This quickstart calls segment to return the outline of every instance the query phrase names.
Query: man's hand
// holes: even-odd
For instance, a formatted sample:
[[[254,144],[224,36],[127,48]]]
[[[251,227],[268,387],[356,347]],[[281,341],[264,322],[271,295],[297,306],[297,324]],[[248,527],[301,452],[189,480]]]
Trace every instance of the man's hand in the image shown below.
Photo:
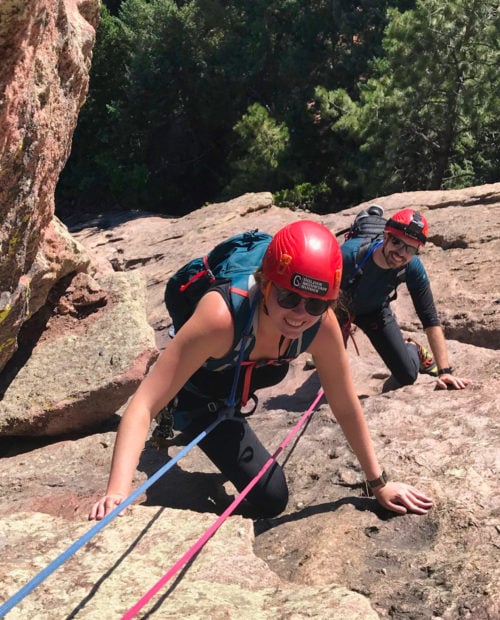
[[[438,375],[437,384],[437,389],[454,389],[458,390],[463,389],[470,383],[469,380],[460,378],[448,373]]]

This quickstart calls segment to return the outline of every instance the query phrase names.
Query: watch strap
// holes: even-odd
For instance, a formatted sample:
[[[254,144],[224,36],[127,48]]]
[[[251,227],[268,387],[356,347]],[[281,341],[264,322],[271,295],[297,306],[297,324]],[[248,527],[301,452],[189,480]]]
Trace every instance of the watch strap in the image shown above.
[[[385,486],[387,484],[388,478],[386,473],[384,469],[380,476],[376,478],[371,480],[367,480],[366,483],[369,489],[373,490],[379,487]]]
[[[444,374],[452,374],[453,370],[451,367],[446,367],[438,369],[438,376],[440,376]]]

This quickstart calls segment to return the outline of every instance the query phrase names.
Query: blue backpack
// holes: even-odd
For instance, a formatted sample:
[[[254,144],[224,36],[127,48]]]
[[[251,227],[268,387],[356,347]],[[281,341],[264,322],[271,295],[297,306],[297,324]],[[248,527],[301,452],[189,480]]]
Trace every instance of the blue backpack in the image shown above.
[[[223,241],[214,247],[206,256],[193,259],[178,270],[168,281],[165,292],[165,303],[173,323],[174,330],[178,331],[192,315],[201,297],[215,284],[230,282],[231,303],[235,325],[235,343],[239,342],[246,326],[250,312],[250,306],[248,289],[250,276],[261,266],[263,257],[272,238],[270,234],[254,230],[235,235]]]
[[[165,293],[165,303],[173,323],[174,333],[191,317],[200,299],[212,286],[225,282],[230,282],[230,304],[235,327],[232,350],[222,359],[209,359],[204,365],[207,369],[217,371],[233,365],[240,355],[240,349],[250,350],[253,346],[253,338],[248,338],[251,326],[251,317],[256,304],[251,304],[249,296],[249,278],[261,266],[263,257],[273,236],[257,230],[253,230],[233,236],[214,247],[206,256],[193,259],[178,270],[167,282]],[[313,339],[319,327],[318,322],[290,345],[289,356],[281,361],[290,361],[304,351]]]

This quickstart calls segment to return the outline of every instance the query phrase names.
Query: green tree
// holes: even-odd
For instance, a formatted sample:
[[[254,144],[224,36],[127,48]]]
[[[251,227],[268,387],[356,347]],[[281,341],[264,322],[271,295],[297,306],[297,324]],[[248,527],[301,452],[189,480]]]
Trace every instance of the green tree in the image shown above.
[[[283,181],[277,172],[289,146],[289,131],[285,124],[278,124],[262,105],[255,103],[250,106],[247,112],[235,126],[234,130],[239,139],[235,149],[235,153],[230,161],[231,181],[222,193],[228,197],[233,197],[246,192],[267,190],[272,191],[281,187]]]
[[[103,203],[110,207],[116,206],[117,200],[113,195],[113,187],[119,184],[120,171],[118,165],[115,161],[116,139],[120,134],[120,120],[116,109],[120,101],[126,97],[127,85],[123,77],[126,70],[127,50],[125,44],[123,26],[119,20],[111,16],[106,7],[102,6],[98,35],[94,49],[90,79],[89,94],[80,115],[73,139],[72,151],[68,164],[64,170],[57,188],[56,201],[59,213],[69,212],[73,209],[92,208]]]
[[[374,74],[361,89],[361,98],[357,110],[344,120],[344,125],[352,127],[361,144],[360,151],[367,158],[363,182],[365,196],[405,190],[449,188],[489,182],[499,178],[500,171],[497,145],[500,134],[499,98],[500,86],[500,19],[497,3],[490,0],[419,0],[414,10],[403,13],[393,10],[383,43],[385,55],[373,63]]]
[[[89,96],[82,112],[71,158],[61,180],[60,196],[64,200],[70,192],[75,193],[75,180],[83,194],[109,206],[183,212],[199,206],[213,192],[218,180],[216,169],[225,154],[218,151],[218,126],[228,121],[223,111],[229,109],[219,77],[215,78],[213,86],[221,94],[216,98],[205,76],[213,66],[207,59],[218,42],[218,33],[202,20],[196,3],[190,2],[180,6],[170,0],[127,0],[122,3],[118,17],[113,17],[104,9],[92,66]],[[217,119],[212,115],[218,105]]]
[[[382,32],[386,24],[386,8],[389,3],[363,0],[354,3],[340,0],[305,3],[301,0],[257,1],[251,3],[239,2],[243,31],[235,30],[240,36],[236,44],[247,63],[242,75],[247,85],[246,90],[269,110],[278,123],[283,123],[289,128],[290,146],[282,158],[273,178],[282,181],[284,191],[275,197],[288,205],[295,199],[297,206],[307,206],[320,211],[337,208],[354,197],[347,180],[334,172],[339,159],[345,162],[347,154],[344,149],[348,139],[326,132],[314,113],[314,94],[319,85],[324,90],[341,86],[354,96],[358,94],[357,85],[361,77],[366,74],[372,55],[381,51]],[[245,64],[243,60],[236,65],[241,69]]]
[[[388,4],[399,7],[412,2],[367,0],[305,3],[301,0],[185,0],[123,0],[117,16],[104,11],[94,55],[88,101],[82,111],[73,146],[73,152],[61,179],[57,204],[135,208],[181,213],[222,196],[225,190],[239,185],[244,192],[242,171],[236,161],[262,149],[257,134],[252,147],[247,136],[244,149],[237,127],[254,103],[266,109],[277,128],[287,126],[289,147],[276,146],[281,155],[266,176],[260,158],[248,180],[262,188],[266,178],[272,189],[283,182],[283,188],[307,188],[307,196],[324,195],[325,180],[334,186],[339,175],[331,172],[338,165],[339,153],[349,142],[325,130],[310,114],[316,88],[343,88],[355,99],[358,95],[357,83],[367,73],[371,56],[379,52]],[[349,182],[342,178],[345,197],[349,197]]]

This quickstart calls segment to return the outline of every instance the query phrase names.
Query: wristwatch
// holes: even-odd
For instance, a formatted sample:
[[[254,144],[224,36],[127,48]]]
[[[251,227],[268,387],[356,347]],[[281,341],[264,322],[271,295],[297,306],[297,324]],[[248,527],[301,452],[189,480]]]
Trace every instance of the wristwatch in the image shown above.
[[[444,367],[446,368],[442,368],[438,369],[438,376],[440,376],[444,374],[452,374],[453,370],[451,367]]]
[[[388,478],[386,473],[384,469],[380,476],[374,479],[366,481],[367,487],[371,490],[377,489],[377,488],[385,486],[387,484]]]

